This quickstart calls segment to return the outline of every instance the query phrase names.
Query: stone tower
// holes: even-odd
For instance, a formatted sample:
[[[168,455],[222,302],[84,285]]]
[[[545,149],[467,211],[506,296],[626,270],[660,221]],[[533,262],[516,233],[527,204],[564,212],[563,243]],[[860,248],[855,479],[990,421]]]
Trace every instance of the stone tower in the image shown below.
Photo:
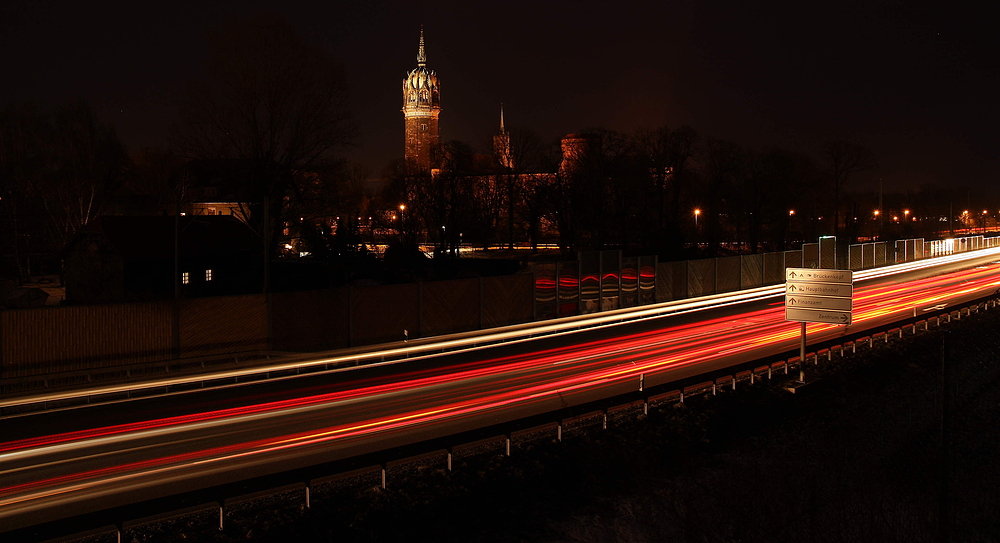
[[[439,132],[440,90],[438,78],[435,72],[426,68],[426,57],[424,43],[423,29],[421,29],[417,58],[417,68],[409,72],[403,81],[403,110],[405,121],[405,150],[404,155],[408,175],[430,175],[432,169],[439,168],[440,140]]]

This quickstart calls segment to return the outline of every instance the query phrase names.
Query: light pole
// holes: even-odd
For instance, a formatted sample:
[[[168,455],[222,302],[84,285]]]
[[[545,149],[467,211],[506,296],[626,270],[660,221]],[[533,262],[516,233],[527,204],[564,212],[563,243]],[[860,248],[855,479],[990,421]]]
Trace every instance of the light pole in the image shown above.
[[[698,224],[698,220],[701,213],[701,210],[696,208],[694,211],[695,225],[697,229]]]

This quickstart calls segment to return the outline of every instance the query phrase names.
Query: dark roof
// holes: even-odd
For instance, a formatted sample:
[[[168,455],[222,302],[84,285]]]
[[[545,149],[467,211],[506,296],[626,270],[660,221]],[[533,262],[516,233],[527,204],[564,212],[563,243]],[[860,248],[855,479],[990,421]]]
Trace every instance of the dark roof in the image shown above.
[[[102,233],[122,257],[138,259],[156,259],[173,257],[174,248],[175,218],[179,231],[180,251],[184,256],[192,257],[239,252],[260,252],[262,248],[261,238],[244,223],[232,216],[185,216],[181,217],[165,216],[102,216],[80,230],[80,236]]]

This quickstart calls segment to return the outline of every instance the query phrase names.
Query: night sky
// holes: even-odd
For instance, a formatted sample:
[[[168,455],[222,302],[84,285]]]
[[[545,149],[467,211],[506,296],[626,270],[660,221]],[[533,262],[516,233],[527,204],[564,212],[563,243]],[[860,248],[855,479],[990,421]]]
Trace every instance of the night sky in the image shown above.
[[[998,169],[997,98],[1000,94],[999,43],[986,5],[919,7],[910,2],[843,2],[768,4],[736,0],[687,2],[663,1],[644,8],[628,2],[281,2],[25,2],[9,0],[0,5],[0,57],[3,67],[0,104],[30,100],[44,107],[79,97],[87,99],[103,120],[113,124],[129,149],[167,145],[167,127],[175,121],[180,90],[202,70],[206,33],[226,19],[265,11],[285,17],[306,40],[324,46],[344,63],[350,82],[352,107],[363,132],[351,155],[376,177],[385,163],[402,155],[401,79],[414,66],[420,24],[425,27],[429,67],[442,78],[442,139],[460,139],[482,149],[497,126],[499,105],[503,101],[508,126],[529,126],[547,140],[597,126],[629,132],[639,127],[692,125],[702,133],[753,147],[780,145],[818,154],[822,141],[838,138],[863,142],[877,153],[881,166],[857,188],[882,176],[888,189],[928,183],[994,187]]]

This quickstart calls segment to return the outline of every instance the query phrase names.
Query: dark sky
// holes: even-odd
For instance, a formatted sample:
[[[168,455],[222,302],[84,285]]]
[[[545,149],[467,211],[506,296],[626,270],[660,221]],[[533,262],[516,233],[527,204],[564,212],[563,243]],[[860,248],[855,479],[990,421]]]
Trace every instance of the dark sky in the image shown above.
[[[175,100],[186,82],[200,75],[207,32],[226,19],[269,10],[286,18],[305,39],[327,48],[344,63],[350,80],[353,110],[364,134],[352,156],[376,175],[386,162],[402,155],[401,79],[414,66],[420,24],[425,27],[429,68],[438,71],[442,86],[442,134],[445,139],[462,139],[482,149],[497,125],[499,103],[504,102],[508,126],[529,126],[548,139],[597,125],[628,132],[640,127],[692,125],[702,133],[753,147],[776,144],[818,154],[822,142],[836,137],[862,142],[877,152],[887,188],[933,183],[993,187],[998,169],[997,99],[1000,94],[999,43],[988,6],[921,7],[912,2],[816,2],[762,3],[739,0],[700,1],[614,2],[295,2],[217,1],[153,3],[141,2],[55,2],[6,0],[0,7],[1,104],[29,100],[45,106],[80,97],[87,99],[104,120],[113,124],[130,149],[166,144],[166,131],[176,114]]]

